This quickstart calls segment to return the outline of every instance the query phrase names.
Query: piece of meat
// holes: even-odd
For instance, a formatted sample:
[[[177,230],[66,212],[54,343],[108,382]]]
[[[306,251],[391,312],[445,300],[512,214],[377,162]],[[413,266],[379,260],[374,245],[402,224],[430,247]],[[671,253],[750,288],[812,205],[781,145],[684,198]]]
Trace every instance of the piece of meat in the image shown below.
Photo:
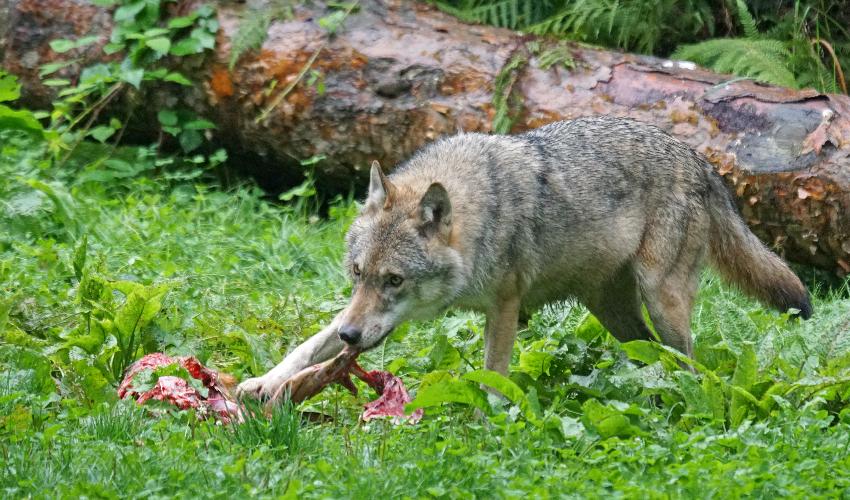
[[[145,356],[129,367],[118,389],[119,398],[133,397],[140,405],[152,399],[172,404],[181,409],[197,408],[200,415],[214,415],[226,423],[234,419],[239,422],[243,421],[243,415],[239,405],[231,401],[227,386],[233,383],[232,377],[219,373],[204,366],[195,357],[181,357],[173,358],[161,353],[153,353]],[[207,390],[206,398],[185,379],[174,376],[160,376],[150,390],[138,391],[133,383],[136,376],[145,369],[153,369],[178,363],[187,370],[192,377],[200,381]]]
[[[355,363],[352,370],[355,375],[376,390],[381,395],[378,399],[364,405],[364,410],[361,416],[362,421],[368,421],[375,418],[391,417],[393,424],[408,423],[415,424],[422,418],[424,411],[421,407],[408,415],[404,410],[406,404],[411,402],[411,398],[400,378],[387,371],[375,371],[366,372]]]
[[[374,371],[366,372],[355,362],[359,352],[347,346],[341,353],[331,360],[305,368],[285,381],[272,397],[271,404],[276,404],[288,398],[292,403],[299,403],[316,395],[333,382],[338,382],[350,390],[354,394],[358,393],[350,378],[350,374],[354,374],[377,392],[381,396],[376,400],[366,404],[360,419],[367,421],[376,418],[390,417],[395,424],[404,422],[415,423],[422,419],[423,409],[418,410],[409,415],[405,415],[404,408],[411,399],[401,379],[386,371]]]
[[[271,399],[272,405],[287,399],[297,404],[314,396],[320,392],[327,386],[334,382],[338,382],[355,394],[358,393],[350,378],[349,374],[359,352],[347,346],[341,353],[328,361],[310,366],[298,372],[287,380],[276,390]]]
[[[241,406],[232,400],[228,389],[234,382],[232,377],[207,368],[194,357],[171,357],[161,353],[153,353],[143,357],[130,366],[118,389],[119,398],[133,397],[140,405],[152,399],[169,403],[181,409],[196,408],[201,415],[213,415],[226,423],[233,421],[242,422],[244,418]],[[351,348],[345,348],[336,358],[306,368],[284,382],[274,395],[270,404],[276,404],[287,398],[296,403],[309,399],[334,382],[341,384],[357,395],[357,390],[350,377],[351,373],[362,380],[380,395],[378,399],[365,405],[360,419],[367,421],[377,418],[390,417],[395,424],[404,422],[417,423],[423,414],[422,408],[409,415],[404,414],[404,407],[411,399],[401,379],[386,371],[365,371],[355,362],[359,352]],[[175,376],[160,376],[151,389],[139,390],[133,385],[135,377],[144,370],[157,368],[178,363],[195,379],[199,380],[207,390],[206,398],[185,379]]]

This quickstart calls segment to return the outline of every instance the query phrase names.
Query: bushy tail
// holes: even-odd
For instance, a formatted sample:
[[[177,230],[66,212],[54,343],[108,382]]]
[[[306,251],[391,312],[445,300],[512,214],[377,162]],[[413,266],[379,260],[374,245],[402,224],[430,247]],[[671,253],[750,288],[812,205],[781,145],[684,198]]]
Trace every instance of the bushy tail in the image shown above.
[[[710,206],[711,219],[710,240],[710,261],[726,280],[736,285],[749,295],[784,312],[791,308],[799,310],[799,315],[806,319],[812,315],[812,307],[807,289],[799,279],[781,258],[767,248],[749,229],[740,216],[731,196],[720,178],[712,173],[709,177],[711,185]]]

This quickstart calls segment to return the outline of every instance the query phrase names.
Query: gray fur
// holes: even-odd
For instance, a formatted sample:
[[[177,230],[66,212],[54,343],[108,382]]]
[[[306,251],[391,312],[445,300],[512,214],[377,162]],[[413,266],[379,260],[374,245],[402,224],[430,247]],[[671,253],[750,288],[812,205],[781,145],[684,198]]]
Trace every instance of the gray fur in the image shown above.
[[[726,277],[760,299],[779,308],[797,307],[806,318],[812,312],[806,289],[781,260],[757,241],[740,218],[720,178],[699,154],[654,126],[614,117],[594,117],[554,123],[518,136],[461,134],[436,141],[420,150],[386,179],[374,165],[369,199],[347,235],[349,271],[358,268],[352,302],[337,320],[364,330],[358,347],[372,348],[403,320],[432,317],[451,305],[481,311],[487,315],[486,367],[506,372],[520,310],[532,310],[552,301],[576,299],[584,303],[620,341],[651,338],[640,308],[644,302],[662,341],[691,356],[690,313],[701,269],[707,255]],[[401,287],[386,286],[390,275],[403,277]]]

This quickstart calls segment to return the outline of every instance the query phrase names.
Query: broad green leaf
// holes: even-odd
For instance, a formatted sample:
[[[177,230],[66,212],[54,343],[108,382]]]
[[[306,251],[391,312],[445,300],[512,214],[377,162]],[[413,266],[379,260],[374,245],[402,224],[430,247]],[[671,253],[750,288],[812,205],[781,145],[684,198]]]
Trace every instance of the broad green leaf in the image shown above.
[[[79,241],[75,248],[72,263],[75,276],[78,280],[81,280],[83,275],[83,271],[85,267],[87,255],[88,235],[85,233]]]
[[[589,399],[582,405],[583,413],[583,423],[587,426],[593,428],[604,439],[615,436],[620,437],[630,437],[641,433],[640,429],[633,425],[629,417],[619,410],[608,405],[604,405],[595,399]]]
[[[124,303],[115,314],[114,324],[121,336],[122,349],[128,350],[130,356],[137,345],[138,334],[153,318],[161,308],[163,298],[170,288],[171,284],[159,284],[161,285],[144,286],[140,285],[128,294]]]
[[[660,357],[660,353],[655,342],[644,340],[635,340],[621,344],[621,347],[630,359],[638,361],[647,364],[651,364],[659,361]]]
[[[176,29],[188,27],[192,25],[198,17],[197,14],[194,14],[186,16],[176,17],[169,20],[168,27],[171,28]]]
[[[588,341],[592,340],[600,336],[605,334],[607,330],[604,327],[595,316],[589,313],[584,320],[577,328],[575,333],[577,337],[583,340]]]
[[[150,48],[156,52],[160,54],[167,54],[171,46],[171,43],[169,39],[165,37],[159,37],[146,40],[145,44]]]
[[[144,68],[136,68],[122,71],[121,76],[121,80],[126,82],[138,89],[144,76],[145,72]]]
[[[170,72],[162,78],[166,81],[173,82],[181,85],[188,86],[192,86],[193,82],[180,73],[176,72]]]
[[[160,110],[157,115],[159,121],[162,125],[169,126],[176,126],[178,122],[178,118],[177,113],[172,110],[165,109],[167,110]]]
[[[169,33],[169,30],[164,28],[154,28],[146,30],[143,34],[143,36],[148,39],[161,37]]]
[[[741,349],[733,375],[731,383],[732,388],[730,407],[730,416],[732,424],[736,427],[747,416],[747,407],[754,403],[757,407],[758,401],[748,392],[756,381],[757,373],[757,359],[752,343],[744,343]]]
[[[19,130],[36,134],[43,134],[43,126],[35,117],[31,111],[27,110],[14,110],[4,105],[0,104],[0,129],[6,129]]]
[[[459,403],[473,406],[483,411],[489,411],[489,406],[485,392],[470,382],[453,378],[446,378],[418,390],[415,400],[405,406],[405,412],[408,413],[420,408],[437,406],[447,403]]]
[[[46,194],[53,203],[56,217],[67,227],[75,232],[78,228],[78,223],[76,217],[76,205],[73,198],[64,186],[58,183],[46,183],[35,179],[31,179],[27,181],[30,186]]]
[[[59,61],[45,64],[41,66],[39,72],[39,76],[43,78],[59,70],[69,66],[75,64],[80,61],[77,59],[71,59],[69,60]]]
[[[726,416],[726,397],[722,383],[718,378],[709,376],[704,376],[702,382],[702,389],[714,420],[721,422],[725,422]]]
[[[95,320],[91,320],[88,324],[78,326],[66,340],[62,347],[68,349],[73,347],[77,347],[89,354],[94,355],[98,354],[101,348],[106,341],[106,332],[104,331],[101,323]]]
[[[115,133],[115,129],[109,126],[102,126],[104,125],[95,127],[89,131],[88,135],[96,140],[101,143],[103,143],[111,137]]]
[[[97,41],[100,37],[96,36],[88,36],[75,40],[59,39],[51,41],[49,44],[53,51],[59,53],[64,53],[74,49],[80,48],[91,44]]]
[[[82,389],[88,399],[94,402],[99,402],[116,399],[115,391],[109,381],[100,369],[95,366],[94,361],[86,357],[77,357],[70,363],[73,370],[73,375],[76,385]]]
[[[49,87],[62,87],[70,85],[70,80],[64,79],[58,78],[60,79],[47,79],[42,81],[42,84]]]
[[[141,0],[119,7],[114,13],[113,17],[116,22],[126,21],[132,19],[144,9],[146,4],[145,0]]]
[[[63,53],[72,50],[75,46],[74,41],[66,39],[59,39],[55,40],[52,40],[49,45],[53,51],[59,53]]]
[[[580,420],[567,416],[563,416],[559,418],[561,422],[560,430],[564,438],[568,439],[573,438],[577,438],[583,435],[586,431]]]
[[[482,384],[497,390],[509,400],[517,405],[524,399],[525,395],[524,391],[514,382],[500,373],[490,370],[477,370],[466,373],[462,376],[462,379]]]
[[[712,410],[702,386],[694,374],[688,371],[675,371],[678,387],[685,401],[686,407],[686,412],[695,415],[708,415],[712,414]]]
[[[517,371],[528,374],[532,379],[536,380],[543,374],[549,375],[551,364],[555,357],[551,353],[540,350],[530,350],[520,354]]]
[[[198,119],[187,122],[183,125],[184,129],[191,130],[200,130],[215,129],[216,125],[212,122],[208,120]]]
[[[0,70],[0,102],[7,101],[12,101],[18,99],[20,96],[20,86],[15,75],[8,74]]]
[[[190,153],[199,147],[203,142],[203,138],[201,134],[194,130],[184,130],[179,134],[178,140],[184,153]]]
[[[185,38],[173,44],[170,51],[174,56],[185,56],[202,52],[203,48],[200,42],[193,38]]]
[[[434,370],[451,370],[460,366],[461,357],[458,351],[449,343],[446,334],[441,334],[436,337],[434,345],[429,352],[428,357],[430,361],[429,371]]]

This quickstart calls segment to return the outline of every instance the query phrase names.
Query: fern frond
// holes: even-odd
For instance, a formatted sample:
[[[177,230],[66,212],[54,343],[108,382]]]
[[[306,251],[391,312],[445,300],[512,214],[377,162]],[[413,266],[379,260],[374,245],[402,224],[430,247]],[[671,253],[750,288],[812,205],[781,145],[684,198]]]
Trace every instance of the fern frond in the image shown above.
[[[542,21],[525,29],[534,34],[575,38],[593,43],[616,46],[625,49],[648,53],[654,53],[658,47],[685,36],[689,36],[715,23],[709,4],[702,0],[689,0],[685,2],[670,0],[574,0]],[[683,3],[688,15],[682,18]]]
[[[671,57],[675,59],[692,61],[721,73],[731,73],[761,81],[787,87],[798,88],[798,83],[794,75],[789,69],[787,63],[791,55],[782,43],[776,40],[761,39],[737,38],[735,39],[715,39],[691,45],[685,45],[678,48]]]
[[[283,0],[274,5],[266,5],[261,9],[246,9],[238,28],[231,41],[231,49],[229,66],[231,70],[241,56],[249,51],[259,49],[267,38],[269,27],[274,20],[288,18],[292,16],[291,0]]]
[[[745,37],[752,39],[760,38],[761,36],[758,30],[757,25],[755,20],[749,11],[744,1],[742,0],[736,0],[737,10],[739,21],[743,28]]]
[[[540,1],[530,0],[505,0],[487,1],[483,0],[463,2],[458,6],[452,5],[445,1],[438,1],[434,4],[441,10],[457,17],[466,22],[491,25],[513,29],[519,29],[537,22],[543,18],[551,7],[549,0]]]

